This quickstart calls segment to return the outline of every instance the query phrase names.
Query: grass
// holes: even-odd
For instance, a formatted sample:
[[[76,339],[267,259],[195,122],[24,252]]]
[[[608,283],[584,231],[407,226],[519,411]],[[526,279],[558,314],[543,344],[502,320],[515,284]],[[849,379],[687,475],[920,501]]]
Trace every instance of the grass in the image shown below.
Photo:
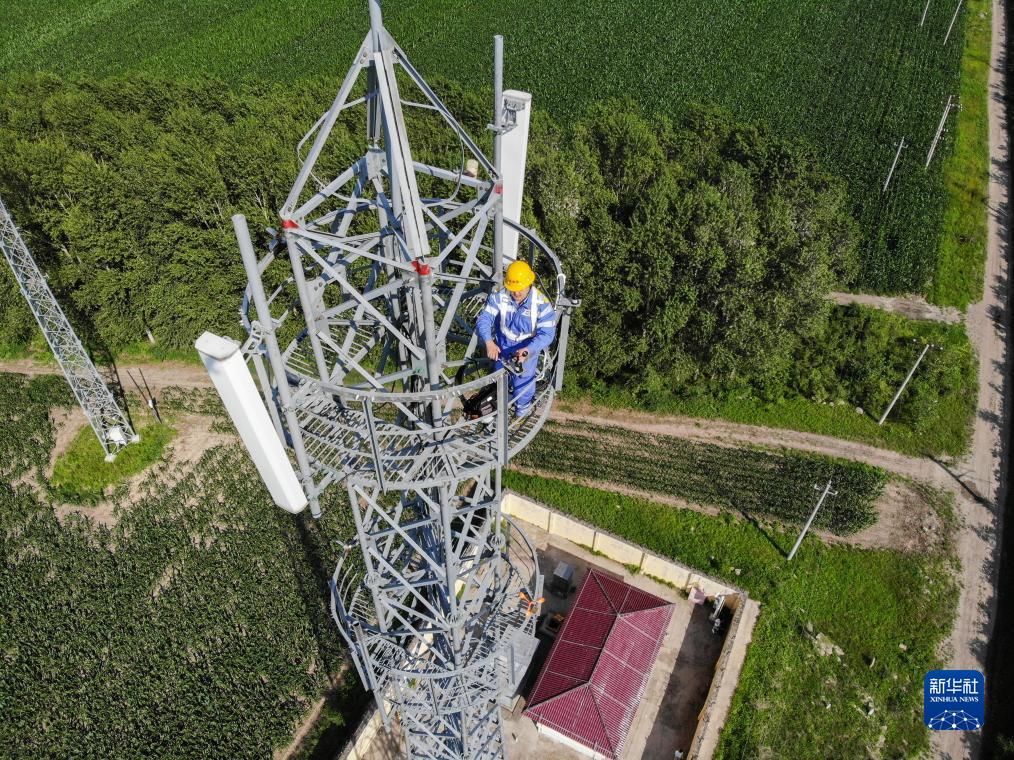
[[[0,343],[0,360],[11,361],[11,360],[32,359],[30,348],[24,345],[4,343]]]
[[[724,395],[679,395],[679,389],[645,393],[629,387],[606,386],[584,389],[567,385],[560,403],[562,408],[579,408],[585,403],[705,419],[723,419],[743,424],[790,429],[861,442],[916,456],[959,456],[967,450],[977,401],[978,369],[975,354],[962,325],[951,325],[911,319],[862,307],[845,307],[832,314],[833,335],[822,337],[814,350],[803,351],[782,399],[768,402],[745,391]],[[876,423],[927,342],[934,345],[882,427]]]
[[[186,349],[177,349],[164,346],[160,344],[153,344],[146,342],[138,342],[125,347],[117,353],[117,360],[121,362],[130,362],[139,364],[161,362],[174,362],[200,366],[202,362],[196,350],[192,348]]]
[[[944,180],[947,190],[948,202],[943,221],[943,230],[936,274],[928,296],[933,303],[964,308],[982,298],[987,240],[987,206],[989,171],[988,86],[991,52],[991,4],[986,0],[970,0],[967,4],[965,34],[965,51],[962,62],[962,77],[953,151],[944,162]]]
[[[0,361],[30,360],[34,363],[53,366],[57,366],[56,359],[42,335],[41,330],[33,329],[29,343],[10,343],[0,342]]]
[[[757,527],[729,515],[711,516],[549,479],[507,472],[505,485],[650,549],[745,588],[762,607],[716,758],[791,757],[798,760],[851,756],[914,757],[928,750],[928,732],[921,720],[922,682],[926,671],[941,664],[937,652],[952,623],[956,590],[952,548],[916,555],[827,544],[809,536],[790,565],[784,559],[795,538],[795,531],[782,532],[776,527]],[[842,658],[820,656],[807,631],[807,625],[827,636],[844,650]],[[937,494],[927,494],[947,524],[954,520],[949,503]],[[842,747],[851,747],[851,755],[842,755]]]
[[[295,760],[332,760],[340,754],[359,726],[359,710],[349,709],[352,704],[363,704],[369,697],[364,693],[356,669],[349,667],[344,672],[339,683],[329,690],[319,714],[312,727],[295,750],[292,756]]]
[[[50,485],[61,498],[76,502],[91,502],[102,498],[107,488],[123,482],[127,478],[140,472],[161,458],[167,445],[175,435],[176,430],[165,424],[153,423],[139,430],[140,441],[129,445],[120,451],[113,462],[105,462],[105,453],[91,427],[87,424],[77,434],[66,451],[59,455],[55,463]]]
[[[673,399],[664,403],[652,405],[651,412],[706,419],[727,420],[735,423],[800,431],[865,443],[914,456],[933,454],[959,455],[966,450],[969,440],[970,421],[966,406],[961,399],[952,397],[943,401],[939,411],[942,422],[929,431],[921,432],[906,424],[889,421],[879,427],[871,409],[861,414],[851,405],[823,404],[800,398],[788,399],[777,402],[765,402],[752,398],[717,399],[711,398],[689,399]],[[562,410],[578,408],[588,403],[601,404],[612,408],[625,409],[639,409],[638,401],[620,388],[592,395],[568,393],[558,404]]]

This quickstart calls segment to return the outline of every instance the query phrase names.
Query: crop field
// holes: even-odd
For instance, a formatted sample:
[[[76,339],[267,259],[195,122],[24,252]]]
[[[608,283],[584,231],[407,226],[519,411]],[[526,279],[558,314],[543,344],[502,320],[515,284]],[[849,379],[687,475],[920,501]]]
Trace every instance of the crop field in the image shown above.
[[[599,0],[592,3],[522,0],[387,2],[384,21],[424,74],[459,81],[472,89],[489,88],[492,35],[505,34],[507,85],[532,90],[537,107],[562,118],[582,113],[590,102],[627,97],[653,113],[677,115],[692,102],[718,103],[739,118],[766,122],[779,133],[809,142],[828,170],[844,178],[866,237],[858,288],[891,291],[925,291],[935,270],[947,197],[940,168],[953,140],[949,131],[929,171],[922,167],[948,95],[958,96],[966,17],[988,11],[987,0],[970,0],[943,46],[954,3],[932,2],[924,26],[919,26],[923,3],[913,0],[823,2],[819,0],[718,0],[713,3]],[[366,0],[221,2],[165,3],[154,0],[98,2],[35,2],[21,3],[0,32],[0,72],[50,70],[101,75],[140,70],[175,77],[206,72],[230,83],[251,78],[288,82],[307,76],[342,76],[367,29]],[[907,143],[888,192],[879,192],[901,138]],[[974,163],[985,163],[975,145],[969,147]],[[938,290],[945,299],[961,301],[961,295]],[[951,272],[961,256],[950,250]]]
[[[715,757],[721,760],[786,757],[795,760],[827,760],[831,758],[911,758],[925,756],[929,749],[929,732],[922,724],[922,684],[926,671],[942,666],[938,651],[953,619],[956,590],[952,577],[952,550],[945,538],[953,524],[941,536],[943,543],[932,551],[917,554],[864,550],[808,538],[790,565],[775,545],[790,548],[796,531],[774,531],[771,541],[749,522],[728,515],[712,516],[549,479],[508,471],[505,484],[544,503],[746,589],[762,608]],[[842,656],[820,654],[813,639],[820,632],[842,649]],[[938,495],[929,495],[942,519],[953,522],[950,504]]]
[[[331,677],[343,671],[342,648],[325,605],[328,568],[321,568],[319,557],[331,558],[327,545],[343,511],[334,508],[323,522],[305,525],[273,507],[244,451],[235,446],[208,449],[196,468],[171,487],[149,477],[137,502],[114,505],[115,524],[107,527],[80,516],[58,516],[21,477],[44,466],[53,445],[49,406],[72,404],[66,384],[55,376],[28,381],[16,375],[3,375],[0,384],[0,590],[4,620],[0,630],[0,745],[10,758],[267,757],[289,741],[297,723],[332,685]],[[346,671],[332,698],[352,721],[362,696],[353,671]]]
[[[546,472],[620,484],[643,491],[681,498],[696,504],[719,506],[749,514],[768,516],[791,523],[803,523],[816,499],[812,485],[831,479],[840,495],[821,510],[814,524],[842,536],[853,533],[876,521],[874,503],[884,488],[885,472],[862,464],[809,455],[729,448],[666,436],[582,423],[549,422],[532,443],[513,460],[517,465]]]

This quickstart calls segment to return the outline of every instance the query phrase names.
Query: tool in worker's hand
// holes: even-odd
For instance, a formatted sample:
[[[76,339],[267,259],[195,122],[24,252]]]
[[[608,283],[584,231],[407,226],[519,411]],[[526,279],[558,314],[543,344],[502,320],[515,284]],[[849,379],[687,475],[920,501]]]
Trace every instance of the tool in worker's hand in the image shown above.
[[[529,354],[528,349],[521,349],[508,358],[502,360],[503,365],[507,371],[514,375],[521,375],[523,371],[523,361],[527,359]]]

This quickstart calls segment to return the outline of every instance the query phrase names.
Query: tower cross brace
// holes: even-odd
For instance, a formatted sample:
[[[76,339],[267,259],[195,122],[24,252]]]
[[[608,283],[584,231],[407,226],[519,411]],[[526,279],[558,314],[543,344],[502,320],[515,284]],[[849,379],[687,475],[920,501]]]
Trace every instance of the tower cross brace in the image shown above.
[[[61,309],[44,276],[33,258],[8,209],[0,199],[0,248],[29,307],[64,374],[73,393],[105,452],[107,461],[111,461],[119,450],[130,443],[139,440],[126,415],[120,407]]]

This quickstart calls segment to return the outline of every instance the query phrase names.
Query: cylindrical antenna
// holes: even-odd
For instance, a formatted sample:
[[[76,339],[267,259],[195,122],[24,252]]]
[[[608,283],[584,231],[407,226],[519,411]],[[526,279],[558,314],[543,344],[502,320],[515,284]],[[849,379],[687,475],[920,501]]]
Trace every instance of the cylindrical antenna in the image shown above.
[[[378,49],[380,45],[380,33],[383,28],[383,24],[380,0],[369,0],[369,13],[370,17],[371,31],[374,37],[374,42]]]
[[[502,35],[494,35],[494,118],[493,125],[499,129],[502,125],[503,73],[503,39]],[[495,154],[494,158],[498,172],[499,170],[499,156]]]
[[[317,519],[321,514],[319,503],[313,492],[313,482],[309,462],[293,406],[284,363],[277,341],[274,322],[263,285],[256,255],[250,237],[247,222],[243,215],[237,214],[232,217],[233,225],[249,285],[263,340],[275,378],[293,448],[302,478],[303,487],[309,500],[312,516]]]
[[[494,259],[493,266],[494,278],[498,284],[502,285],[503,273],[503,221],[502,198],[502,145],[503,83],[503,35],[494,35],[494,102],[493,107],[494,147],[494,168],[497,176],[494,181],[500,184],[501,201],[495,213],[494,226]]]

